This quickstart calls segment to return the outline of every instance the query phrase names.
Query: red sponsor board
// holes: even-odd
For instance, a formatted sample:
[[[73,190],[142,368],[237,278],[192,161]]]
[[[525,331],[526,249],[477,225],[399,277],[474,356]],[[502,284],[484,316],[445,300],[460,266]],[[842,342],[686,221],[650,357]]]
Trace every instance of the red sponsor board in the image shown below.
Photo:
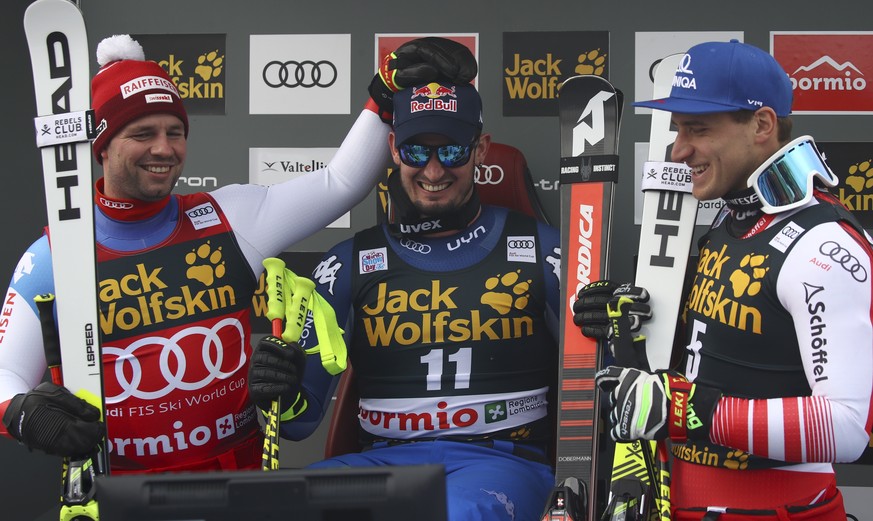
[[[873,32],[771,32],[771,53],[787,72],[791,80],[794,96],[793,113],[842,114],[873,114],[873,82],[867,79],[873,77]]]

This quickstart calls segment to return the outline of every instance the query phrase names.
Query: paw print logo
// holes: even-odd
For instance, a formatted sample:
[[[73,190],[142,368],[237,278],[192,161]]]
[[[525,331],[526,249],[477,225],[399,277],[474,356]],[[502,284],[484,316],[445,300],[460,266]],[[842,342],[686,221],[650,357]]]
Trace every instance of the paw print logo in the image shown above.
[[[576,74],[585,75],[602,75],[605,68],[607,54],[602,54],[600,49],[596,49],[586,53],[580,54],[578,58],[579,63],[574,70]]]
[[[224,55],[219,56],[217,50],[200,55],[197,60],[198,65],[195,67],[194,72],[201,77],[203,81],[207,81],[220,75],[223,69]]]
[[[760,292],[761,288],[761,281],[769,269],[769,267],[764,265],[770,255],[752,254],[748,254],[741,260],[740,267],[731,274],[730,279],[735,297],[741,297],[745,295],[754,296]]]
[[[848,170],[848,176],[845,180],[845,184],[854,189],[856,193],[860,193],[865,189],[869,189],[873,188],[873,168],[871,168],[871,164],[873,164],[873,160],[867,160],[850,166]]]
[[[526,427],[522,427],[517,430],[512,432],[510,436],[513,441],[517,441],[526,440],[530,437],[531,433],[530,429]]]
[[[206,286],[211,286],[216,278],[220,278],[224,276],[226,269],[225,264],[222,259],[222,252],[220,247],[214,250],[208,241],[185,255],[185,261],[188,266],[186,274],[189,279],[197,280]]]
[[[496,311],[502,315],[509,313],[513,308],[521,310],[525,308],[529,301],[529,297],[530,281],[520,281],[519,271],[509,273],[488,278],[485,282],[485,286],[488,291],[482,295],[480,302],[491,307]]]
[[[727,453],[725,458],[724,465],[727,468],[733,470],[745,470],[748,466],[749,454],[739,450],[735,450]]]

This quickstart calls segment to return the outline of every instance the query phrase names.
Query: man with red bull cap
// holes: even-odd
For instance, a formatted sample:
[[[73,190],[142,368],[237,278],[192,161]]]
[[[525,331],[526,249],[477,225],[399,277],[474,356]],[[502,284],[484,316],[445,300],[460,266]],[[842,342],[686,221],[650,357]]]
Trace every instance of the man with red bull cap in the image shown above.
[[[391,55],[370,84],[370,99],[331,162],[323,169],[273,186],[229,185],[207,193],[171,195],[185,163],[190,122],[178,92],[166,72],[155,62],[145,60],[141,46],[125,34],[103,40],[96,50],[101,69],[92,80],[92,96],[99,132],[92,149],[104,172],[96,184],[95,209],[107,439],[112,474],[148,472],[261,468],[262,441],[255,405],[246,385],[251,357],[249,307],[264,261],[331,222],[367,195],[389,162],[382,145],[388,135],[393,93],[404,85],[445,78],[468,81],[475,76],[475,59],[466,47],[441,38],[411,40]],[[89,453],[105,431],[96,409],[56,384],[41,381],[47,368],[33,296],[54,292],[49,237],[43,235],[24,254],[3,302],[4,335],[0,336],[0,410],[5,428],[0,431],[30,448],[57,455],[74,457]]]
[[[628,368],[610,367],[597,374],[597,385],[608,394],[610,434],[615,440],[672,440],[671,500],[674,520],[804,520],[845,521],[846,515],[831,463],[855,461],[867,447],[871,425],[871,392],[873,388],[873,316],[871,248],[863,228],[826,188],[838,183],[809,135],[790,140],[792,89],[789,78],[773,57],[756,47],[735,41],[702,43],[689,49],[676,72],[670,97],[635,104],[670,112],[677,132],[671,158],[692,168],[693,194],[699,200],[723,199],[726,204],[699,243],[699,260],[682,316],[685,350],[677,370],[650,372],[647,367]],[[590,334],[607,318],[593,288],[584,288],[574,306],[577,322]],[[614,339],[613,349],[644,349],[644,338],[629,345]]]
[[[312,274],[318,290],[333,307],[345,334],[359,402],[359,437],[363,452],[343,455],[318,463],[314,467],[370,466],[434,463],[446,466],[449,521],[538,520],[555,482],[547,449],[554,437],[553,403],[557,363],[557,317],[559,310],[559,234],[555,228],[504,208],[480,204],[474,181],[476,165],[484,160],[491,138],[483,132],[481,99],[473,85],[440,81],[403,90],[395,94],[394,127],[387,141],[396,166],[387,181],[392,207],[392,221],[361,232],[330,249]],[[327,403],[336,382],[315,360],[307,366],[304,393],[312,403]],[[314,408],[282,426],[284,436],[295,440],[309,435],[321,420],[325,408]]]

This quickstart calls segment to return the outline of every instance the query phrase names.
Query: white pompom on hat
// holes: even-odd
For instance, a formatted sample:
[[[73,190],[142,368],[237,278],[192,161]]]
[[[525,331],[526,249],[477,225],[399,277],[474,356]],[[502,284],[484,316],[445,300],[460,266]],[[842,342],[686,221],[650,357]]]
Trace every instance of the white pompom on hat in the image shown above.
[[[102,162],[101,153],[114,135],[130,122],[147,115],[158,113],[168,113],[176,116],[183,122],[187,138],[189,125],[187,114],[177,89],[167,73],[155,61],[146,61],[141,45],[128,35],[116,35],[100,41],[97,48],[97,58],[100,69],[91,81],[92,103],[96,118],[98,134],[93,143],[93,152],[98,162]]]

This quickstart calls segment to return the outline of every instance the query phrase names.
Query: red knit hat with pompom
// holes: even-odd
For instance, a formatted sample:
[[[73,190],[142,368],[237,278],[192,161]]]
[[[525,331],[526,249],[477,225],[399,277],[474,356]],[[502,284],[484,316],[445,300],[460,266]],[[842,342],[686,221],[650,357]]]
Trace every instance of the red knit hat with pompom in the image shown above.
[[[155,61],[146,61],[141,45],[128,35],[116,35],[102,40],[97,48],[97,61],[101,68],[91,81],[92,103],[95,114],[98,134],[93,143],[93,152],[98,162],[102,163],[101,153],[113,136],[133,120],[155,113],[168,113],[176,116],[183,122],[186,138],[189,126],[187,114],[177,89],[167,73]]]

